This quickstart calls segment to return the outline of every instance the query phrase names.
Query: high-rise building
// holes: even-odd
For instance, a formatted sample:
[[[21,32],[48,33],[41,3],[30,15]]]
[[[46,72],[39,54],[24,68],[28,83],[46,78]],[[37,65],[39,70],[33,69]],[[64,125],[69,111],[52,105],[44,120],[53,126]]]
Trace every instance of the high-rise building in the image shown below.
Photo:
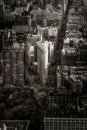
[[[3,46],[3,40],[2,42],[3,36],[3,32],[0,32],[0,54],[2,52]]]
[[[87,118],[55,118],[57,117],[50,118],[48,117],[44,119],[44,130],[82,130],[82,129],[86,130],[87,128]]]
[[[78,65],[87,65],[87,41],[83,41],[79,43],[78,48],[78,61],[76,61],[80,64]]]
[[[2,52],[2,50],[10,45],[11,45],[12,42],[10,41],[14,41],[16,37],[16,35],[15,31],[14,31],[10,29],[9,29],[5,30],[7,29],[4,29],[0,30],[0,52]],[[9,41],[9,39],[10,39],[10,40]]]
[[[4,49],[3,52],[3,82],[6,84],[22,84],[20,85],[24,84],[24,62],[23,57],[24,59],[24,54],[23,49],[19,47],[20,48],[16,48]]]
[[[24,83],[24,47],[23,45],[18,43],[15,41],[13,41],[13,36],[12,38],[9,34],[9,37],[6,37],[6,39],[3,41],[6,42],[6,43],[4,43],[4,46],[2,54],[3,54],[3,83],[6,84],[18,84],[23,85]],[[7,38],[7,42],[6,41]]]
[[[4,13],[5,9],[4,2],[1,0],[0,1],[0,19],[1,21],[4,17]]]
[[[25,48],[25,60],[26,64],[29,68],[34,69],[35,73],[37,69],[34,68],[37,68],[37,62],[36,64],[37,60],[37,47],[36,43],[41,40],[41,35],[35,34],[37,35],[31,35],[31,34],[27,36],[27,38]]]
[[[1,120],[0,123],[0,130],[18,130],[22,129],[20,130],[26,129],[27,130],[30,124],[30,121],[18,120],[3,120],[5,121]]]
[[[77,55],[76,49],[74,48],[66,47],[68,48],[64,48],[62,49],[61,58],[61,64],[64,65],[73,65],[71,66],[76,65],[76,61]]]
[[[39,77],[43,83],[46,83],[48,74],[48,42],[44,41],[46,42],[41,42],[41,41],[37,43],[37,65],[38,63],[37,68],[37,73]]]
[[[54,47],[54,42],[41,40],[42,41],[37,42],[37,73],[39,76],[42,82],[45,83],[47,82],[48,72],[49,66],[52,61],[53,61]]]

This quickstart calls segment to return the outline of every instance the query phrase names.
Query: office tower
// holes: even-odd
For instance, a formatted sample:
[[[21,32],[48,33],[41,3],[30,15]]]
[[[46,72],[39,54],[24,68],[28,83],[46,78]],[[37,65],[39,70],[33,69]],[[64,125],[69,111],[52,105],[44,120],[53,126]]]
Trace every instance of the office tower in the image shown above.
[[[37,65],[38,63],[37,68],[37,73],[39,77],[43,83],[46,83],[48,74],[48,42],[44,41],[46,42],[40,42],[42,41],[38,42],[37,43]]]
[[[14,31],[10,29],[9,29],[5,30],[7,29],[4,29],[0,30],[0,54],[4,48],[10,45],[11,45],[12,42],[11,41],[12,39],[14,41],[16,37],[16,35],[15,31]],[[9,40],[10,37],[10,41]]]
[[[50,64],[53,60],[54,52],[54,42],[50,41],[48,41],[48,60]]]
[[[7,36],[5,33],[4,40],[4,45],[2,55],[3,53],[3,83],[6,84],[16,84],[20,85],[18,84],[23,85],[24,83],[24,46],[21,44],[17,43],[15,39],[14,38],[13,32],[12,34],[7,32]]]
[[[61,64],[64,65],[73,65],[71,66],[76,65],[77,52],[76,52],[75,48],[71,48],[67,47],[68,48],[63,48],[61,54]]]
[[[76,61],[80,64],[78,65],[82,65],[86,66],[87,64],[87,41],[80,41],[79,45],[78,43],[78,49],[77,47],[78,51],[78,61]]]
[[[28,67],[32,69],[36,74],[37,72],[37,46],[36,44],[39,40],[40,42],[41,36],[42,35],[35,34],[37,35],[33,35],[29,34],[27,37],[25,48],[25,62],[27,66]]]
[[[45,83],[47,82],[48,75],[48,71],[49,67],[53,60],[54,50],[54,42],[41,40],[42,41],[37,42],[37,73],[42,82]]]
[[[6,84],[23,85],[24,83],[24,51],[21,44],[20,46],[18,43],[14,43],[13,47],[7,48],[3,50],[3,83]]]
[[[1,53],[3,48],[3,44],[2,40],[3,34],[4,33],[0,32],[0,53]]]
[[[86,126],[87,122],[87,118],[60,118],[52,117],[54,118],[48,117],[47,116],[44,120],[44,130],[78,130],[76,129],[80,130],[84,129],[85,130],[87,129],[87,124]]]

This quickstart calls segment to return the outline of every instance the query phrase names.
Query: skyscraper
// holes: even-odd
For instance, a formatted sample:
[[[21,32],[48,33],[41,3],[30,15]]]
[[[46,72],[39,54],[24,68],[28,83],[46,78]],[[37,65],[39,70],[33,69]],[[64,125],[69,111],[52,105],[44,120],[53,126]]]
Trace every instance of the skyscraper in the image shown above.
[[[24,83],[24,52],[22,46],[21,44],[21,47],[18,43],[14,43],[17,45],[15,47],[13,44],[13,47],[7,49],[7,48],[3,50],[3,80],[4,84],[10,84],[19,85],[23,85]]]
[[[16,85],[15,84],[19,85],[23,85],[24,83],[24,49],[23,45],[18,43],[12,38],[15,38],[11,35],[13,34],[9,34],[8,32],[6,33],[10,35],[7,37],[7,36],[3,38],[7,38],[3,40],[5,41],[4,42],[3,53],[2,51],[3,55],[3,83],[6,84],[12,84]]]
[[[37,65],[38,63],[37,68],[37,73],[39,77],[43,83],[46,83],[48,74],[48,42],[44,41],[46,42],[41,42],[41,41],[37,43]]]

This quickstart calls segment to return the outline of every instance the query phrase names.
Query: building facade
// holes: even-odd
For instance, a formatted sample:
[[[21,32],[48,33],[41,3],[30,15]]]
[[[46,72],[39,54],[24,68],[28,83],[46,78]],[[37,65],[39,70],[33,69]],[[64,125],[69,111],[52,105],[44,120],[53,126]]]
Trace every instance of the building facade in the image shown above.
[[[44,130],[86,130],[87,128],[87,119],[85,118],[51,118],[48,117],[44,118]]]
[[[18,44],[17,43],[17,47],[12,47],[7,49],[7,48],[3,50],[3,83],[6,84],[22,85],[24,84],[24,51],[22,47],[23,46],[21,46]]]
[[[40,42],[37,43],[37,73],[39,77],[43,83],[46,83],[48,74],[48,42],[44,42],[46,43],[40,41]]]

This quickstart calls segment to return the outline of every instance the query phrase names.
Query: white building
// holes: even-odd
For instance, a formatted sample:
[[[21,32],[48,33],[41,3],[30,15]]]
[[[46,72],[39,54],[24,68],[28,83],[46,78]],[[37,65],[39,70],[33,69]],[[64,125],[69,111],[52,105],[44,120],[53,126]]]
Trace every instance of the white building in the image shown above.
[[[48,69],[49,65],[52,61],[53,60],[54,48],[54,43],[50,41],[40,41],[38,42],[37,43],[37,73],[43,83],[46,83],[48,75]]]
[[[47,41],[43,42],[39,41],[41,42],[37,42],[37,64],[38,62],[37,69],[37,73],[39,77],[43,83],[46,83],[48,74],[48,42]]]
[[[54,27],[52,26],[48,27],[38,27],[38,34],[42,35],[44,37],[52,37],[56,38],[57,36],[57,34],[59,30],[59,26]]]
[[[36,49],[35,51],[36,43],[37,42],[41,40],[41,35],[31,35],[33,36],[29,35],[28,34],[25,48],[25,58],[26,64],[30,67],[32,67],[34,63],[35,61],[36,63],[36,51],[35,53]]]
[[[59,27],[50,27],[48,30],[48,36],[51,37],[56,37],[57,36],[58,28]]]

